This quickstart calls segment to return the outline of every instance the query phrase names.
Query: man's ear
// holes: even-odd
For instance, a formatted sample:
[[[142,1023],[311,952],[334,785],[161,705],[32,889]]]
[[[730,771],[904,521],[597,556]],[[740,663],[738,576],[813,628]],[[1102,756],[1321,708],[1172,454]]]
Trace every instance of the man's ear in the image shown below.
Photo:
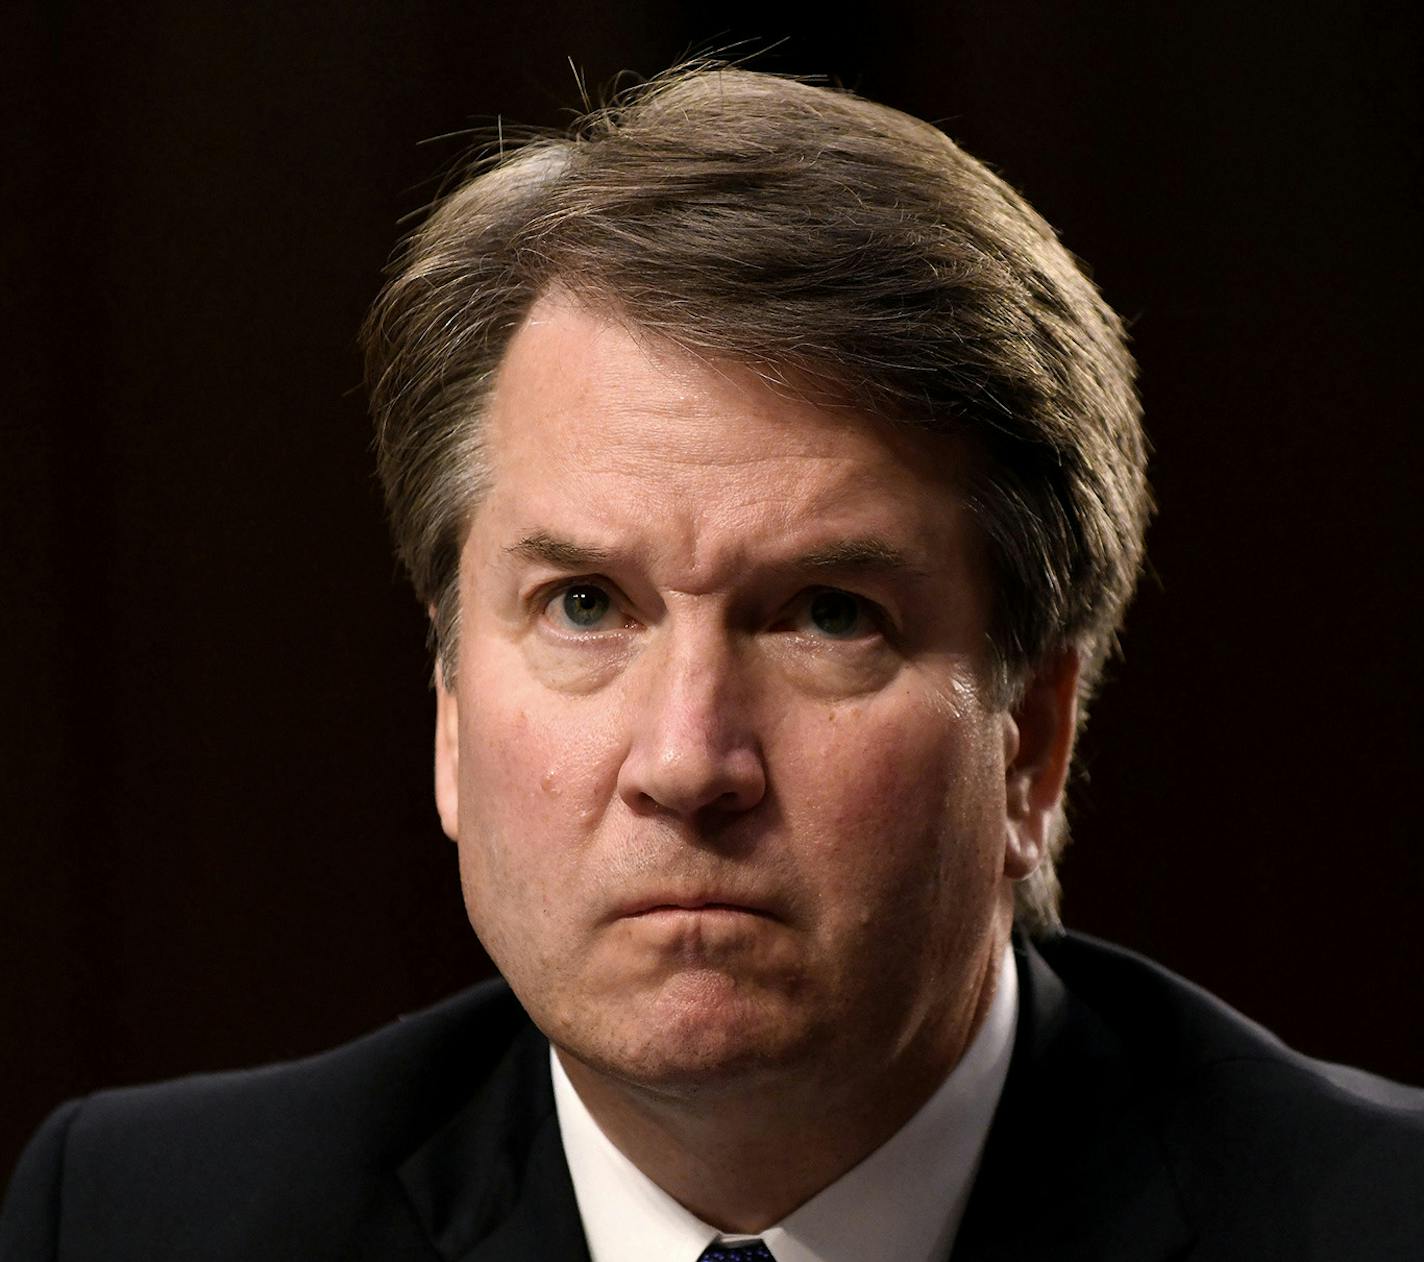
[[[446,686],[443,664],[437,659],[435,671],[436,713],[435,748],[435,799],[443,830],[450,839],[458,841],[459,755],[459,732],[458,699],[456,692]]]
[[[1011,880],[1022,880],[1034,872],[1045,857],[1070,766],[1077,716],[1077,694],[1082,658],[1077,650],[1069,649],[1046,660],[1026,684],[1021,701],[1012,709],[1006,745],[1006,803],[1007,807],[1005,873]]]

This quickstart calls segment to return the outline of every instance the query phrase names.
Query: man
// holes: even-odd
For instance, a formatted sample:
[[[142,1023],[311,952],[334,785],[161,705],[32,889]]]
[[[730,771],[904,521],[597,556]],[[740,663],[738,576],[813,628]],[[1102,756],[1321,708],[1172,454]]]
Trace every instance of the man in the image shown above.
[[[1132,369],[1119,322],[1033,210],[933,128],[849,95],[738,69],[672,71],[574,130],[493,160],[448,197],[410,243],[366,330],[380,464],[399,550],[431,618],[437,658],[436,799],[443,828],[457,843],[469,917],[504,978],[333,1053],[291,1065],[103,1095],[60,1109],[30,1146],[7,1201],[3,1257],[576,1259],[843,1259],[1403,1257],[1423,1246],[1424,1105],[1418,1092],[1299,1057],[1222,1005],[1142,960],[1059,931],[1055,871],[1071,746],[1137,577],[1148,502]]]

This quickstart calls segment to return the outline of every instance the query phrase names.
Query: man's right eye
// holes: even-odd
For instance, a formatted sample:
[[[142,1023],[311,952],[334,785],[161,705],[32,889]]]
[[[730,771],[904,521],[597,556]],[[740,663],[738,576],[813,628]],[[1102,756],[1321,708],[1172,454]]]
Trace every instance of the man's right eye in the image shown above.
[[[565,629],[583,631],[598,630],[603,626],[613,608],[612,598],[602,587],[591,583],[579,583],[565,587],[552,596],[546,608],[546,615],[557,625]]]

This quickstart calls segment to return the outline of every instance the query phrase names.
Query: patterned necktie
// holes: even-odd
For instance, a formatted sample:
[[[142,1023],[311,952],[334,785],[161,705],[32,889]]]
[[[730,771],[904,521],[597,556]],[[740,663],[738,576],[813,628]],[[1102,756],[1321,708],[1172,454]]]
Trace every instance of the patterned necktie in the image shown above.
[[[773,1255],[759,1239],[748,1243],[736,1244],[714,1243],[708,1246],[699,1257],[698,1262],[775,1262]]]

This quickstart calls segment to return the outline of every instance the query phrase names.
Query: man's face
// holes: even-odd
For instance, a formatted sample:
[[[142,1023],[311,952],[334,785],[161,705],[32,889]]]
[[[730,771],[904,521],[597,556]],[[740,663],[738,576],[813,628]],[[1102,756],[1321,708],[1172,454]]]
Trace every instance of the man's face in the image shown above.
[[[437,796],[445,829],[458,840],[466,907],[486,948],[542,1030],[580,1063],[627,1081],[675,1091],[796,1072],[800,1081],[847,1081],[916,1054],[952,1063],[978,1008],[1011,919],[1011,879],[1032,869],[1061,780],[1067,742],[1055,731],[1033,760],[1024,756],[1021,721],[991,706],[986,688],[987,588],[966,513],[955,492],[956,449],[949,441],[786,400],[738,365],[710,366],[563,300],[542,299],[510,345],[487,420],[492,489],[475,514],[461,560],[460,668],[454,693],[439,692]]]

